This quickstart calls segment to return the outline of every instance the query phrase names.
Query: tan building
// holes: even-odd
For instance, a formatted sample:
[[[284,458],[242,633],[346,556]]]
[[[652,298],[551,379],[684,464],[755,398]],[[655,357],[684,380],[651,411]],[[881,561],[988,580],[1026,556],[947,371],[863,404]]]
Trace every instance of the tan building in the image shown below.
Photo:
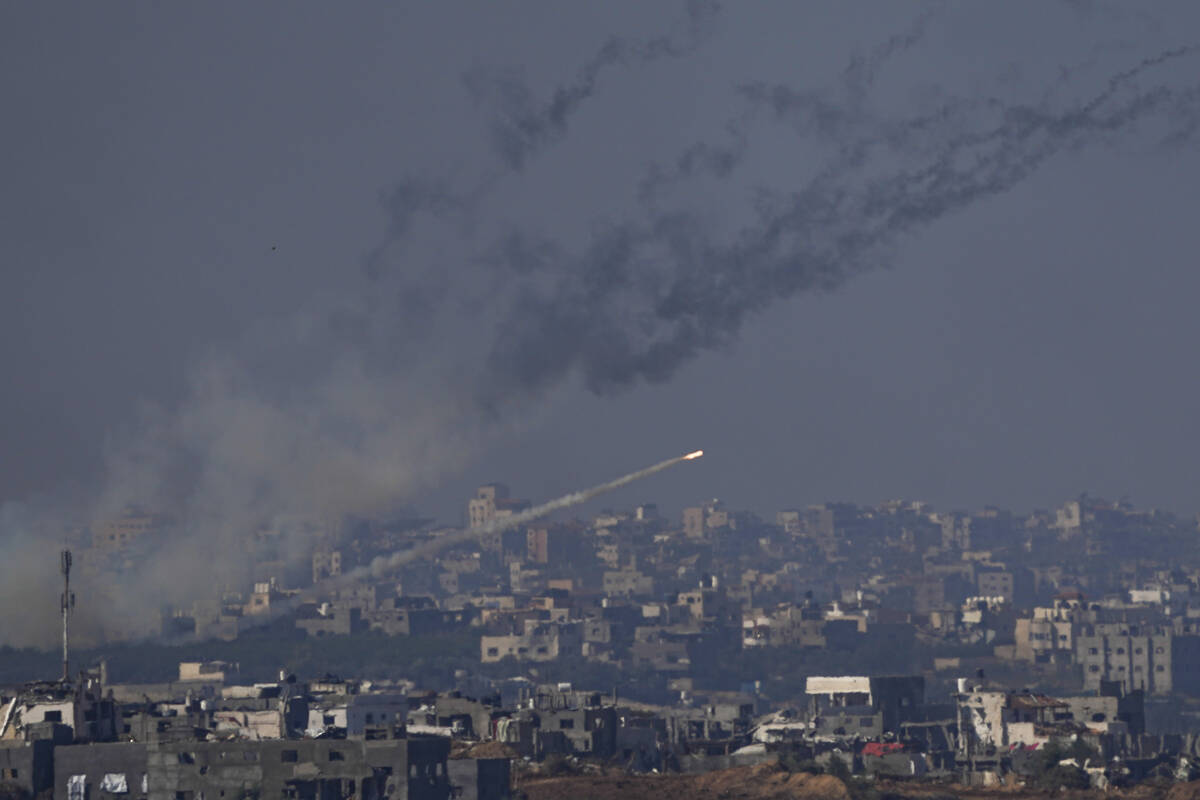
[[[554,661],[560,654],[574,650],[578,653],[582,643],[579,624],[559,624],[530,619],[525,621],[524,634],[500,636],[482,636],[480,645],[481,663],[494,663],[510,656],[518,661]]]
[[[1099,691],[1103,682],[1118,682],[1125,693],[1140,690],[1149,694],[1194,693],[1200,685],[1200,637],[1189,635],[1179,636],[1165,630],[1138,630],[1131,625],[1122,633],[1092,633],[1101,626],[1087,626],[1076,642],[1077,661],[1082,665],[1085,691]]]
[[[470,528],[480,528],[498,519],[506,517],[527,509],[529,505],[528,501],[511,499],[507,485],[498,483],[490,483],[478,488],[475,497],[468,501],[468,519]]]
[[[155,535],[161,531],[169,520],[163,515],[153,514],[135,507],[129,507],[120,516],[97,523],[92,528],[92,546],[97,549],[110,551],[124,549],[134,544],[144,537]]]
[[[588,555],[583,539],[583,532],[575,525],[567,524],[536,525],[528,528],[526,534],[527,551],[526,556],[528,561],[539,564],[560,564],[572,562]]]
[[[224,682],[228,679],[234,679],[239,675],[240,669],[237,663],[221,661],[212,661],[208,662],[179,662],[179,681],[184,682],[192,681],[209,682]]]
[[[277,608],[282,601],[286,599],[288,595],[281,591],[274,578],[267,581],[256,582],[248,602],[243,607],[243,615],[247,616],[270,613],[273,605]]]
[[[789,509],[777,512],[776,517],[776,525],[781,528],[790,535],[800,535],[804,530],[804,519],[803,512]]]
[[[654,577],[643,573],[635,569],[625,569],[623,570],[611,570],[603,572],[603,591],[606,596],[648,596],[654,594],[655,584]]]
[[[312,557],[312,580],[314,584],[329,578],[338,576],[342,574],[342,556],[340,550],[317,550]]]
[[[685,535],[691,538],[702,538],[706,532],[727,527],[736,527],[736,519],[725,507],[723,502],[718,499],[714,499],[708,503],[702,506],[684,508],[682,522]]]

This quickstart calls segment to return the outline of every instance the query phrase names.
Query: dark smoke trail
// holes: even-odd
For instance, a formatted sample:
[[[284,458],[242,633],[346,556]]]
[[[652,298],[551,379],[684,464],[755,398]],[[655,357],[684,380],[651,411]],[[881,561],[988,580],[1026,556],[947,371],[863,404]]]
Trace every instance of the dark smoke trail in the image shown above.
[[[1103,141],[1105,137],[1151,121],[1168,126],[1162,141],[1173,141],[1193,130],[1200,111],[1200,86],[1136,88],[1136,81],[1156,66],[1194,53],[1187,47],[1152,57],[1114,76],[1092,97],[1067,109],[971,102],[951,105],[937,115],[894,121],[883,127],[888,148],[924,155],[918,164],[890,170],[877,168],[868,155],[882,144],[871,125],[861,132],[858,120],[845,123],[832,106],[805,99],[805,109],[825,109],[832,117],[800,132],[818,138],[855,135],[815,177],[789,195],[760,194],[752,223],[721,239],[702,218],[689,212],[645,209],[644,218],[610,225],[575,252],[547,240],[541,248],[557,248],[561,278],[553,283],[524,284],[500,324],[488,368],[502,394],[538,391],[576,373],[594,393],[616,392],[639,381],[662,382],[697,354],[732,341],[749,315],[795,294],[836,289],[857,273],[877,267],[900,237],[1023,182],[1053,156]],[[783,114],[791,96],[783,89],[749,93],[750,99]],[[941,129],[938,116],[956,122]],[[514,273],[518,264],[500,263]]]
[[[434,218],[467,218],[473,210],[475,197],[457,192],[444,181],[411,176],[397,182],[380,195],[380,204],[388,218],[388,227],[383,242],[372,249],[366,258],[366,269],[369,277],[378,279],[381,268],[381,262],[392,244],[404,241],[409,237],[417,220],[423,216]]]
[[[608,69],[629,64],[644,64],[668,58],[678,58],[692,53],[709,33],[719,9],[718,4],[704,0],[691,0],[686,4],[687,32],[682,42],[665,35],[641,41],[611,36],[580,69],[574,79],[558,86],[546,101],[538,102],[518,72],[478,66],[464,74],[464,85],[477,102],[491,107],[494,115],[490,133],[494,151],[509,169],[520,172],[532,156],[565,137],[571,119],[596,92],[599,79]]]
[[[723,143],[698,142],[686,148],[668,165],[651,165],[639,186],[638,197],[644,205],[656,207],[659,194],[665,190],[701,176],[725,180],[741,165],[749,151],[749,127],[764,108],[768,108],[777,120],[787,119],[800,133],[833,141],[869,126],[875,127],[877,135],[886,123],[868,114],[865,104],[881,73],[888,64],[920,43],[937,12],[930,10],[922,15],[905,31],[878,44],[865,54],[853,54],[842,72],[840,81],[832,86],[800,91],[787,87],[754,83],[740,88],[739,93],[749,106],[746,112],[728,121],[725,126]]]
[[[407,239],[418,219],[425,218],[469,224],[480,202],[489,195],[507,173],[520,171],[537,155],[566,136],[570,121],[596,92],[600,77],[610,69],[684,57],[696,51],[711,34],[721,8],[715,0],[688,0],[683,4],[686,19],[682,36],[660,35],[641,40],[610,36],[573,78],[556,86],[546,101],[538,100],[516,70],[477,65],[462,74],[462,85],[477,104],[489,110],[493,118],[489,126],[492,149],[504,167],[502,172],[481,177],[467,189],[454,189],[448,181],[413,175],[400,180],[381,195],[380,203],[389,221],[383,241],[368,252],[365,259],[367,276],[378,280],[389,257],[394,257],[396,246]],[[444,296],[418,297],[415,305],[429,307],[439,305]],[[409,286],[407,290],[420,295],[425,289]]]

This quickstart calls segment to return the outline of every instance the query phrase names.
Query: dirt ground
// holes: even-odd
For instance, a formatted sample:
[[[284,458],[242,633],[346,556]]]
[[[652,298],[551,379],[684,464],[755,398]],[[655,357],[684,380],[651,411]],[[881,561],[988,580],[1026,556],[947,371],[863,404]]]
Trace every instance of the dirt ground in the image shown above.
[[[696,775],[628,776],[624,775],[597,775],[544,778],[522,778],[516,788],[530,800],[573,800],[577,798],[600,800],[704,800],[711,797],[726,800],[784,800],[788,798],[807,798],[811,800],[850,800],[844,783],[831,776],[802,773],[790,774],[775,765],[762,765],[754,767],[729,769]]]
[[[716,771],[697,775],[583,775],[556,777],[519,776],[515,782],[514,795],[532,800],[725,800],[851,800],[845,784],[832,776],[789,773],[777,764],[763,764],[758,766]],[[1119,791],[1078,791],[1051,793],[1019,787],[980,788],[930,783],[882,783],[874,785],[880,796],[888,799],[900,797],[916,800],[1047,800],[1052,797],[1056,800],[1200,800],[1200,781],[1159,789],[1145,786]]]

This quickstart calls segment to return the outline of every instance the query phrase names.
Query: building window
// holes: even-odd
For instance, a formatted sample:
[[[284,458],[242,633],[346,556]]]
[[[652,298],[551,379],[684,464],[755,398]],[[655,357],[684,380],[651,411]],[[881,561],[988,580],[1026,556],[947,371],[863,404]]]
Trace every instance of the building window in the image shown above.
[[[294,763],[298,762],[298,750],[282,750],[280,756],[282,763]]]
[[[1094,664],[1089,666],[1089,672],[1096,673],[1098,673],[1100,670],[1099,666]]]
[[[1156,666],[1156,672],[1164,672],[1165,670],[1165,666],[1160,664]]]
[[[498,657],[498,648],[494,647],[489,647],[487,650],[487,655],[490,657]]]
[[[1097,655],[1098,653],[1098,649],[1094,647],[1090,647],[1088,651],[1090,655]]]
[[[574,729],[574,719],[566,718],[560,720],[560,729]]]
[[[1124,655],[1125,651],[1123,647],[1118,647],[1115,652],[1119,655]]]
[[[344,754],[340,751],[335,750],[331,750],[329,753],[329,761],[344,761]]]

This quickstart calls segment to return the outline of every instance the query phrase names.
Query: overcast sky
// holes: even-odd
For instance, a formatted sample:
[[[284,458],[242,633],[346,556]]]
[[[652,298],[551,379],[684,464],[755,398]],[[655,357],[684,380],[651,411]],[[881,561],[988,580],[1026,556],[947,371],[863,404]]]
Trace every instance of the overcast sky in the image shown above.
[[[1200,165],[1195,128],[1200,54],[1176,50],[1199,43],[1200,5],[1183,3],[729,3],[722,9],[663,2],[327,4],[6,4],[0,11],[3,183],[0,192],[0,501],[72,496],[154,504],[192,491],[127,477],[129,461],[210,487],[194,503],[224,502],[220,480],[254,482],[254,471],[296,470],[246,501],[258,514],[297,511],[336,472],[454,523],[475,484],[502,479],[519,495],[541,500],[700,447],[707,456],[620,493],[613,505],[655,499],[670,510],[715,496],[760,512],[827,500],[923,499],[943,508],[1054,506],[1082,491],[1194,514],[1198,468]],[[897,217],[865,200],[822,206],[789,229],[798,271],[815,252],[829,281],[789,283],[783,261],[755,260],[751,231],[813,186],[819,196],[897,197],[931,212]],[[1003,131],[1003,185],[911,199],[922,166],[953,162],[969,176],[987,131]],[[322,512],[380,504],[380,492],[346,491],[319,504]],[[635,254],[610,271],[614,232],[631,231]],[[848,250],[860,217],[880,233],[869,247]],[[662,238],[643,229],[682,218],[688,223]],[[672,174],[688,152],[719,158]],[[655,317],[682,295],[686,316]],[[333,468],[306,468],[331,448]],[[629,333],[635,353],[609,346]]]

